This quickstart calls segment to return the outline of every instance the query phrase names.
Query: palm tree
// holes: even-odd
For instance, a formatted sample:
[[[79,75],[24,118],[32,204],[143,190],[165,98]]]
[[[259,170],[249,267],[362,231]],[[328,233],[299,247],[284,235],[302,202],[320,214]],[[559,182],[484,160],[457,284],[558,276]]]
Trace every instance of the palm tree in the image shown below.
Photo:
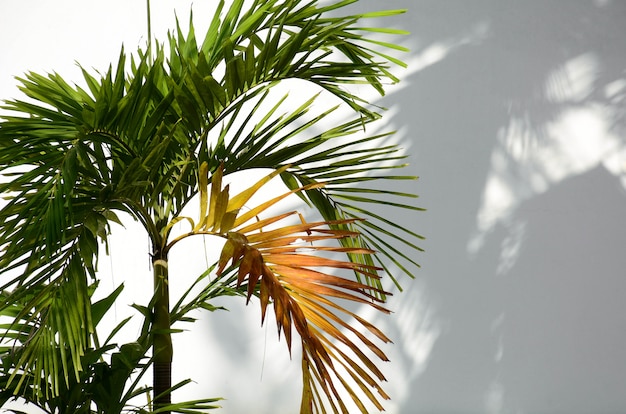
[[[170,392],[183,385],[171,383],[173,324],[192,321],[188,314],[195,309],[215,310],[210,300],[223,294],[258,298],[264,321],[269,304],[290,351],[294,327],[302,347],[303,390],[301,412],[348,412],[343,397],[348,394],[363,413],[368,412],[366,400],[382,411],[381,399],[389,398],[380,385],[385,378],[370,358],[387,359],[375,341],[389,341],[380,330],[341,304],[347,302],[370,305],[383,312],[386,295],[380,278],[384,272],[397,284],[391,266],[408,275],[417,263],[408,250],[419,251],[417,234],[389,218],[389,207],[420,210],[403,199],[416,196],[387,188],[385,182],[415,178],[391,173],[404,165],[398,148],[387,141],[390,133],[363,135],[381,114],[351,87],[364,84],[383,94],[385,84],[398,82],[389,67],[404,64],[389,53],[405,49],[367,36],[374,34],[398,34],[402,31],[361,26],[363,19],[396,15],[402,10],[341,15],[352,0],[319,6],[315,0],[234,0],[228,8],[221,0],[202,42],[198,42],[192,24],[186,36],[178,26],[165,45],[149,45],[129,58],[123,50],[116,65],[101,75],[84,71],[83,86],[71,85],[58,75],[27,74],[20,82],[27,99],[7,101],[3,109],[13,112],[0,123],[0,191],[8,200],[0,212],[1,316],[10,317],[4,328],[0,402],[19,396],[51,412],[193,412],[214,407],[215,398],[172,404]],[[136,340],[119,346],[112,340],[127,320],[123,320],[101,344],[96,326],[118,295],[121,287],[98,302],[91,299],[98,282],[97,261],[113,222],[121,222],[119,214],[129,215],[143,226],[149,238],[154,281],[151,303],[134,307],[145,317],[142,332]],[[218,262],[208,269],[176,304],[170,305],[168,257],[179,240],[200,235],[225,239]],[[248,169],[271,172],[235,196],[221,183],[227,175]],[[315,92],[301,104],[284,109],[287,96],[276,99],[274,90],[293,79]],[[308,222],[301,212],[271,213],[267,210],[292,193],[316,210],[319,218]],[[250,200],[273,177],[280,177],[286,186],[285,194],[257,204]],[[130,406],[132,398],[150,391],[154,402],[140,407]],[[320,103],[318,96],[334,96],[341,104],[315,112]],[[137,379],[153,369],[154,387],[142,390]],[[183,208],[192,202],[199,203],[199,217],[183,217]],[[353,115],[337,123],[335,113],[347,107]],[[183,222],[190,226],[185,231],[174,231]]]

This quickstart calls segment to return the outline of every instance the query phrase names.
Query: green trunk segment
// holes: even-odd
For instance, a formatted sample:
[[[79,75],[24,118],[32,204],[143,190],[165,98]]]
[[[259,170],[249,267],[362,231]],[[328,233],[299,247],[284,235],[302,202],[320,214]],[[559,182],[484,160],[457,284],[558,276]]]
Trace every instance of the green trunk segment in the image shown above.
[[[155,293],[153,333],[153,354],[154,358],[153,371],[153,376],[154,408],[156,409],[171,404],[171,394],[162,395],[171,388],[171,371],[173,354],[173,350],[170,329],[169,294],[168,273],[168,262],[164,259],[157,259],[153,261]]]

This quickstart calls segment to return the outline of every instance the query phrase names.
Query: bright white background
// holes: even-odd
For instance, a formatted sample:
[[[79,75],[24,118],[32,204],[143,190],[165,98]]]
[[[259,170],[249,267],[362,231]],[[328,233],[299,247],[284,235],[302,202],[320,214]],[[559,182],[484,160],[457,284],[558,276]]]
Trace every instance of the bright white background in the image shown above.
[[[396,312],[390,317],[370,316],[393,338],[395,345],[385,349],[393,361],[385,366],[391,398],[387,411],[400,414],[477,413],[500,414],[556,413],[617,413],[626,411],[626,315],[624,311],[626,254],[626,154],[624,146],[626,127],[626,2],[614,0],[532,0],[520,2],[441,0],[360,1],[360,9],[409,8],[409,13],[388,23],[413,33],[403,41],[412,49],[402,88],[396,88],[381,102],[391,109],[390,127],[397,128],[411,159],[410,173],[422,176],[414,186],[428,212],[404,217],[408,225],[427,236],[418,279],[404,282],[405,292],[394,296],[388,305]],[[122,41],[129,51],[146,42],[144,1],[4,1],[0,3],[0,98],[18,96],[12,76],[28,71],[57,71],[70,78],[79,76],[74,61],[101,69],[117,58]],[[210,315],[199,323],[202,329],[177,341],[177,376],[197,379],[194,393],[227,397],[222,413],[296,413],[300,378],[297,355],[290,365],[282,342],[276,346],[274,327],[260,328],[258,311],[230,301],[231,313]],[[109,264],[102,260],[103,275],[115,284],[127,277],[139,284],[134,289],[128,284],[129,302],[142,300],[139,288],[150,280],[147,255],[128,251],[148,245],[146,241],[132,230],[113,240],[113,254]],[[158,1],[152,5],[154,31],[160,38],[173,24],[174,4],[182,21],[187,19],[190,1]],[[211,1],[194,2],[198,32],[207,23]],[[180,261],[201,267],[204,255],[192,251]]]

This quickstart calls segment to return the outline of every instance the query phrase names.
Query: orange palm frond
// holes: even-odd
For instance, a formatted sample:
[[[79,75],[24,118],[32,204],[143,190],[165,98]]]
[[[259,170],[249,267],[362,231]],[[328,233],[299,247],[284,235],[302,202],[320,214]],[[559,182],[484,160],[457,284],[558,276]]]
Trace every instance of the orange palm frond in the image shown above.
[[[383,299],[389,293],[360,281],[359,276],[364,280],[380,279],[380,268],[366,263],[372,263],[368,258],[374,251],[346,241],[360,237],[360,232],[349,229],[361,219],[307,222],[297,211],[262,218],[258,217],[289,195],[310,189],[324,187],[322,182],[298,188],[242,211],[253,195],[274,177],[286,170],[288,166],[280,168],[260,180],[237,195],[229,197],[229,186],[222,186],[223,168],[215,170],[210,179],[207,165],[203,164],[199,170],[200,216],[197,222],[187,217],[176,217],[167,227],[168,232],[177,221],[186,220],[191,224],[191,231],[172,240],[165,249],[186,237],[198,234],[212,234],[226,239],[217,264],[217,275],[222,274],[229,264],[238,266],[237,286],[247,284],[247,301],[255,294],[260,298],[262,324],[266,318],[268,307],[272,303],[279,336],[284,335],[290,354],[292,347],[293,327],[300,338],[302,350],[303,388],[301,413],[325,413],[328,405],[336,412],[349,413],[342,399],[347,392],[362,413],[368,412],[362,400],[369,400],[377,409],[383,410],[379,399],[389,399],[380,384],[386,379],[371,358],[387,361],[387,357],[374,340],[385,343],[390,341],[379,329],[339,303],[367,304],[380,312],[389,313],[382,305]],[[285,222],[295,215],[300,218],[300,223]]]
[[[352,279],[334,274],[345,270],[371,278],[379,278],[380,268],[368,265],[361,261],[336,258],[337,254],[350,258],[375,254],[371,249],[329,245],[329,241],[358,237],[360,233],[343,229],[356,219],[332,221],[306,222],[277,226],[279,222],[297,213],[286,213],[252,222],[254,217],[294,191],[264,203],[242,215],[237,215],[242,206],[262,184],[270,180],[266,177],[260,185],[228,200],[227,189],[221,190],[221,174],[212,183],[211,196],[203,199],[203,204],[214,199],[224,206],[215,214],[204,208],[198,228],[218,230],[226,240],[219,259],[217,274],[221,273],[230,263],[238,265],[238,285],[247,284],[247,299],[258,292],[264,323],[268,306],[272,304],[279,334],[284,335],[290,354],[294,327],[300,338],[302,347],[303,387],[302,413],[325,412],[324,406],[329,404],[335,412],[347,413],[348,409],[341,399],[346,391],[363,414],[369,412],[362,401],[363,396],[382,411],[380,399],[389,399],[380,384],[386,379],[368,354],[386,362],[386,355],[363,331],[369,332],[376,340],[389,343],[388,338],[373,325],[339,304],[341,300],[368,305],[388,314],[378,298],[389,293]],[[229,215],[227,227],[223,219]]]

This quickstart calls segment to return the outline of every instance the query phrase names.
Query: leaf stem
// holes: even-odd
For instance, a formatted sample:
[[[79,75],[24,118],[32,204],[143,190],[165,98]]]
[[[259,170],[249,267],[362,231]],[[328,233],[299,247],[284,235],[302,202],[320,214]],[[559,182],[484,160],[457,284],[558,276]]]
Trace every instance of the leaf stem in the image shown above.
[[[148,55],[150,59],[152,56],[151,43],[152,45],[151,24],[151,17],[150,0],[146,0],[147,18],[147,30],[148,34],[147,45],[147,55]]]

